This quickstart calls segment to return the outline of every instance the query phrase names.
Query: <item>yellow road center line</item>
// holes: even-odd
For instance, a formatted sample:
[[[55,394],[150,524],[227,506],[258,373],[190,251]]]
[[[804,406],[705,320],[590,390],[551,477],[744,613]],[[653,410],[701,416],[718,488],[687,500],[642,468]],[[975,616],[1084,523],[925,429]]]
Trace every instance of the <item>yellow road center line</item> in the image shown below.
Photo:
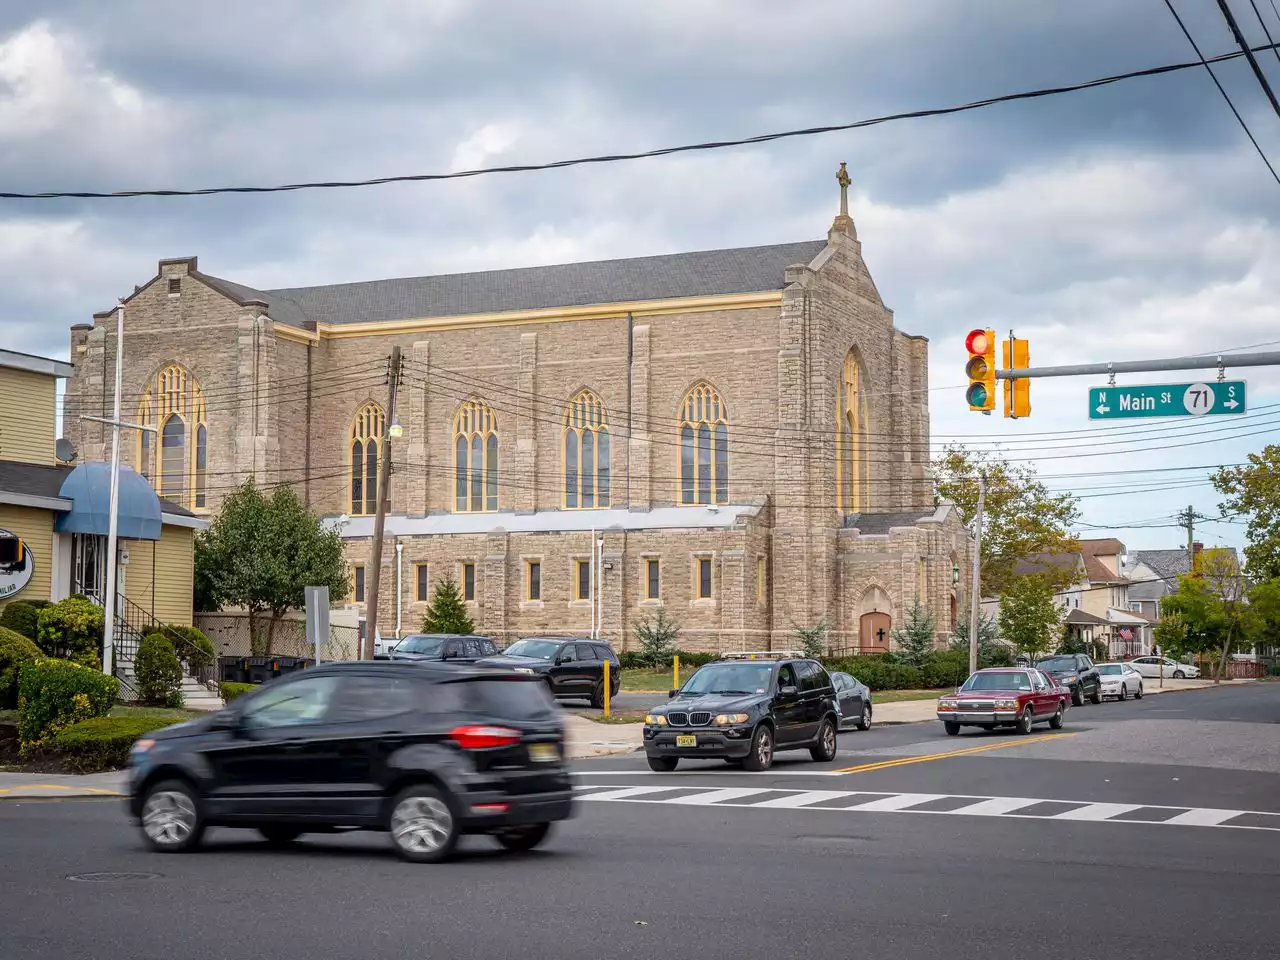
[[[1076,735],[1074,732],[1064,734],[1054,734],[1031,738],[1022,738],[997,742],[968,748],[916,757],[912,757],[869,763],[837,770],[833,772],[843,774],[865,772],[905,765],[928,762],[1005,748],[1047,741]]]

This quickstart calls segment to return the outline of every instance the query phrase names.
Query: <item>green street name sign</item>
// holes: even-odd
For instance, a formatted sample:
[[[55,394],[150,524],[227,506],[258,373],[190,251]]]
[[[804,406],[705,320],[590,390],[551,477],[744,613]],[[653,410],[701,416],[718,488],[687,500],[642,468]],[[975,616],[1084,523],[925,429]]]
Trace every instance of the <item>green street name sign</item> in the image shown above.
[[[1092,387],[1089,391],[1089,419],[1094,420],[1199,416],[1221,416],[1240,415],[1246,413],[1246,382],[1241,380],[1190,383]]]

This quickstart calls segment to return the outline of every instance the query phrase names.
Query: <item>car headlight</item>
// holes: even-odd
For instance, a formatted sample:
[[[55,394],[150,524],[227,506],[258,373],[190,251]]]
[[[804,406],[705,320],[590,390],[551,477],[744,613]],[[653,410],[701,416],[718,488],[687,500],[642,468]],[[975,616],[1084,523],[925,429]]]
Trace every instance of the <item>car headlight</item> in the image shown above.
[[[938,711],[953,711],[957,709],[957,704],[952,701],[947,701],[939,700],[937,707]]]
[[[749,719],[749,714],[745,713],[735,713],[733,714],[722,714],[715,717],[714,723],[719,726],[746,723]]]
[[[514,668],[514,672],[522,674],[532,675],[536,672],[530,668],[516,667],[518,668]]]
[[[132,753],[140,754],[149,751],[157,742],[153,739],[140,739],[133,744]]]
[[[998,709],[1016,709],[1018,705],[1018,701],[1015,699],[1005,699],[995,701],[995,707]]]
[[[645,724],[653,726],[661,726],[668,725],[668,721],[666,716],[661,714],[647,714],[645,717]]]

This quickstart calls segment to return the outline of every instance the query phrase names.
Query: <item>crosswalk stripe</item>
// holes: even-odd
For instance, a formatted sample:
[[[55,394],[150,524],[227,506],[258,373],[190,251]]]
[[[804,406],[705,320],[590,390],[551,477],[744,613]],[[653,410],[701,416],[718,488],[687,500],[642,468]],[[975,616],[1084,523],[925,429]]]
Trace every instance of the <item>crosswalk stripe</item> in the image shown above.
[[[926,794],[900,794],[881,798],[853,806],[845,809],[860,811],[871,811],[896,812],[912,806],[933,800],[942,799],[946,795]]]
[[[811,790],[789,796],[775,798],[752,805],[753,807],[770,808],[798,808],[826,800],[844,797],[850,795],[845,791]]]
[[[635,798],[643,795],[668,791],[671,787],[664,786],[650,786],[630,787],[611,790],[601,793],[594,793],[584,798],[592,800],[618,800]]]
[[[703,792],[680,798],[681,804],[694,805],[707,805],[739,799],[764,792],[757,788],[726,788],[717,790]]]
[[[1025,798],[991,798],[947,812],[976,816],[998,816],[1010,813],[1036,804],[1043,801]]]
[[[1049,819],[1084,821],[1104,821],[1121,814],[1139,809],[1144,805],[1138,804],[1092,803],[1082,807],[1060,813]]]
[[[1164,821],[1165,824],[1200,826],[1217,826],[1244,813],[1244,811],[1230,810],[1202,809],[1192,809]]]

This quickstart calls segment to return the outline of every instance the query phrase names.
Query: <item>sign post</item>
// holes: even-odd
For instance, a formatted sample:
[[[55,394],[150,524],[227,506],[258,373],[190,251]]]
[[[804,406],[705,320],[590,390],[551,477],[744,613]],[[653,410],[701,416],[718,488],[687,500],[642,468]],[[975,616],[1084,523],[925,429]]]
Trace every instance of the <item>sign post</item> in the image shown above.
[[[1189,383],[1090,387],[1089,392],[1089,419],[1094,420],[1242,415],[1247,412],[1246,380],[1232,380]]]
[[[304,588],[305,599],[306,629],[307,641],[314,647],[317,666],[321,661],[322,645],[329,635],[330,630],[329,619],[329,591],[327,586],[309,586]]]

